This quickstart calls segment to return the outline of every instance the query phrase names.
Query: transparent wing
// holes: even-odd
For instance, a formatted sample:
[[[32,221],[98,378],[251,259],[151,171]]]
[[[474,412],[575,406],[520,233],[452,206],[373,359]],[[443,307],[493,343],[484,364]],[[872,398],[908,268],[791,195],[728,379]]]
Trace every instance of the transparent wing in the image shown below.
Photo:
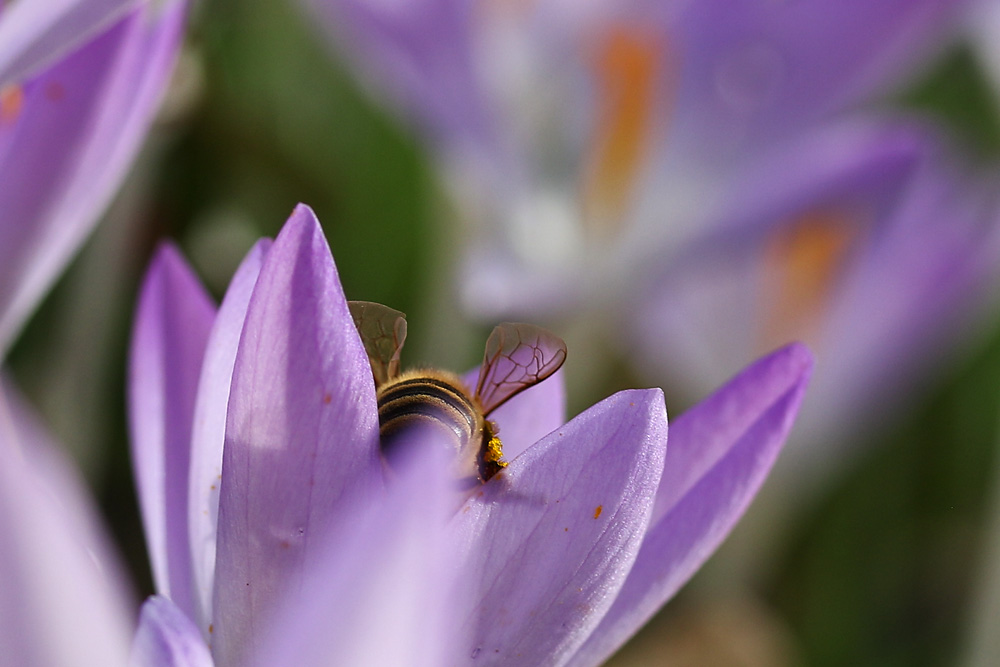
[[[487,341],[484,361],[481,367],[475,393],[487,415],[519,392],[545,379],[557,371],[565,360],[567,351],[564,341],[549,331],[533,325],[518,323],[502,323],[495,328]]]
[[[380,386],[398,374],[400,355],[406,336],[406,321],[403,313],[377,303],[361,301],[349,301],[348,306],[355,324],[358,330],[370,363],[376,386]]]

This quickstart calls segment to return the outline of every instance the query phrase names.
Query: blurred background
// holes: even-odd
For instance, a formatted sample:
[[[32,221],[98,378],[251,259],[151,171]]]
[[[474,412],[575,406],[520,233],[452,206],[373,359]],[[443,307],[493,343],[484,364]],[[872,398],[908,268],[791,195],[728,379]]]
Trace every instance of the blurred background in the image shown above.
[[[156,244],[169,238],[178,244],[218,299],[241,258],[259,236],[274,236],[296,203],[308,202],[324,225],[348,298],[381,302],[408,313],[409,333],[404,362],[463,370],[478,365],[486,335],[503,313],[469,306],[469,248],[481,243],[472,263],[490,263],[489,233],[479,234],[424,131],[372,89],[301,4],[280,0],[245,0],[239,3],[204,1],[193,6],[185,47],[157,123],[125,185],[99,227],[30,322],[9,355],[10,369],[20,387],[82,467],[129,562],[140,594],[152,593],[128,459],[124,400],[127,348],[137,285]],[[951,321],[956,331],[919,348],[921,369],[876,393],[862,386],[845,390],[865,397],[865,415],[843,410],[835,418],[843,428],[825,436],[849,448],[851,455],[823,454],[820,473],[790,466],[777,470],[749,515],[719,554],[616,659],[617,664],[726,665],[891,665],[1000,664],[995,635],[1000,613],[1000,535],[1000,340],[993,274],[987,269],[971,304]],[[985,235],[1000,221],[992,200],[1000,147],[1000,96],[975,37],[969,13],[887,92],[858,99],[854,106],[931,121],[962,164],[963,182],[976,183]],[[708,393],[664,362],[651,372],[627,333],[629,311],[588,308],[568,300],[550,312],[534,304],[530,315],[568,340],[569,417],[623,387],[663,386],[674,417]],[[821,352],[817,375],[836,363]],[[633,297],[649,287],[636,283]]]

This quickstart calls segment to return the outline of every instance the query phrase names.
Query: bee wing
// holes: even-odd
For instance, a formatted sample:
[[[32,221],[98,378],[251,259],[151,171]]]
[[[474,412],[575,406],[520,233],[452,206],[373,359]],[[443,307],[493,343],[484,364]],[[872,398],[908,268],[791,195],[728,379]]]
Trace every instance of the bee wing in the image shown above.
[[[362,301],[348,301],[349,309],[362,341],[370,363],[376,386],[380,386],[398,374],[401,351],[405,340],[407,327],[404,314],[381,304]]]
[[[533,325],[520,323],[502,323],[495,328],[488,339],[483,363],[481,367],[474,395],[480,400],[484,414],[488,414],[518,393],[554,374],[565,361],[567,350],[563,340],[549,331]]]

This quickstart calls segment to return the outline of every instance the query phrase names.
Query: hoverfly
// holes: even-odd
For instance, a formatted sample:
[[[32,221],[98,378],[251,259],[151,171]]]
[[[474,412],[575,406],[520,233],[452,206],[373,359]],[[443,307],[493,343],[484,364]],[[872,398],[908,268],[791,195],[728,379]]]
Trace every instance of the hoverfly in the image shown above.
[[[497,425],[487,418],[494,410],[519,393],[549,377],[560,368],[566,357],[566,344],[552,333],[530,324],[502,323],[495,328],[487,340],[485,354],[474,390],[470,392],[460,377],[450,372],[433,369],[417,369],[399,373],[400,353],[406,337],[405,314],[377,303],[352,301],[349,307],[371,365],[377,397],[381,447],[384,457],[391,459],[393,450],[412,429],[426,428],[454,448],[462,475],[485,483],[508,464],[502,459],[502,448]]]

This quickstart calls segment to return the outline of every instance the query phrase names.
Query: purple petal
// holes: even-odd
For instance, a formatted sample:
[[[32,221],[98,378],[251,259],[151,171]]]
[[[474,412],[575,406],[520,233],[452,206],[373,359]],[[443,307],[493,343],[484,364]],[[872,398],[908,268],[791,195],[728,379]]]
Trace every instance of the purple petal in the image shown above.
[[[714,230],[692,245],[669,269],[653,271],[645,287],[636,291],[636,350],[645,367],[668,373],[703,391],[721,381],[764,350],[790,340],[804,340],[822,361],[799,429],[805,439],[830,446],[793,449],[783,459],[782,469],[801,453],[799,468],[828,472],[858,430],[887,397],[906,397],[930,364],[938,362],[984,308],[1000,256],[1000,229],[984,202],[990,195],[970,186],[928,128],[910,124],[851,122],[828,128],[769,156],[759,167],[760,172],[731,193],[729,212]]]
[[[132,340],[129,383],[130,419],[133,466],[155,583],[159,593],[169,598],[191,617],[194,609],[188,522],[188,501],[192,428],[198,380],[215,309],[211,300],[177,249],[170,245],[162,245],[148,271],[141,290]]]
[[[950,33],[969,2],[946,0],[890,0],[876,3],[860,0],[836,2],[761,3],[756,0],[688,2],[675,27],[682,70],[677,92],[677,122],[671,136],[700,152],[730,142],[760,144],[791,133],[878,90],[936,50]]]
[[[208,639],[215,570],[217,525],[227,411],[234,364],[250,298],[266,254],[271,244],[270,239],[262,239],[250,250],[233,277],[217,314],[207,344],[198,387],[191,444],[189,528],[195,592],[196,614],[193,618]]]
[[[768,322],[764,256],[778,236],[810,211],[843,210],[856,227],[872,226],[892,213],[914,173],[930,151],[929,135],[915,127],[852,122],[823,130],[763,159],[757,170],[728,194],[727,212],[675,262],[663,269],[653,268],[646,279],[647,285],[637,291],[636,348],[647,367],[683,378],[695,391],[708,392],[766,349],[804,335],[799,331],[783,337],[767,331]]]
[[[61,61],[24,83],[21,107],[12,119],[0,120],[0,336],[0,348],[6,347],[61,269],[101,215],[135,155],[152,120],[176,56],[184,15],[185,3],[174,1],[156,12],[144,5]]]
[[[188,617],[168,599],[160,596],[153,596],[143,604],[138,627],[133,643],[129,664],[135,667],[213,667],[213,662],[209,650],[198,629]]]
[[[837,299],[830,306],[824,329],[814,348],[822,361],[803,423],[805,437],[826,440],[809,454],[802,448],[790,450],[797,464],[828,471],[831,463],[845,458],[851,430],[879,419],[911,395],[930,369],[950,364],[963,338],[972,332],[974,323],[992,310],[1000,260],[1000,224],[994,205],[991,183],[982,192],[968,187],[969,176],[952,172],[939,161],[933,161],[917,174],[896,208],[866,240],[864,250],[843,274]]]
[[[105,29],[131,7],[137,4],[138,0],[50,0],[46,2],[27,3],[18,2],[9,7],[0,6],[3,19],[0,23],[0,87],[29,75]]]
[[[445,476],[452,466],[431,455],[393,480],[389,493],[336,527],[321,549],[324,555],[314,561],[300,589],[288,590],[274,622],[269,625],[262,653],[252,662],[263,667],[272,665],[323,666],[328,665],[411,666],[452,664],[447,654],[456,642],[458,621],[453,595],[467,594],[465,587],[455,585],[456,550],[449,548],[445,533],[447,512],[455,507],[449,481]]]
[[[665,471],[652,520],[639,554],[613,606],[570,664],[582,666],[601,664],[641,627],[691,577],[720,544],[749,505],[772,466],[795,419],[812,367],[811,356],[805,348],[796,344],[750,367],[708,400],[676,420],[672,426]],[[675,494],[670,484],[678,484],[684,495]],[[705,457],[698,450],[703,447],[711,453]],[[688,465],[689,470],[676,470]]]
[[[260,615],[267,615],[283,592],[300,587],[302,573],[313,559],[330,522],[357,510],[382,487],[376,399],[370,366],[348,308],[326,240],[312,211],[302,204],[296,208],[269,251],[251,297],[235,363],[227,420],[219,514],[214,613],[214,654],[222,663],[233,663],[255,652]]]
[[[523,453],[481,489],[457,514],[456,527],[460,548],[469,555],[464,572],[475,595],[466,626],[473,639],[465,656],[513,665],[556,665],[574,653],[606,612],[632,564],[645,534],[666,448],[667,426],[662,394],[659,390],[624,391],[594,406]]]
[[[776,404],[792,392],[802,392],[813,365],[813,355],[802,344],[793,344],[777,351],[752,364],[711,396],[684,413],[672,423],[664,469],[650,524],[654,524],[666,514],[713,468],[728,454],[734,445]]]
[[[526,390],[513,398],[492,413],[489,418],[499,426],[499,434],[503,444],[504,459],[510,461],[542,438],[566,423],[566,404],[564,372],[560,370],[544,381]],[[463,376],[466,387],[474,387],[479,373],[478,368]]]
[[[71,466],[63,458],[15,395],[8,391],[0,393],[0,533],[0,629],[0,655],[6,665],[122,665],[127,657],[134,606],[125,591],[125,571],[110,550],[110,541],[101,528],[97,510]]]

